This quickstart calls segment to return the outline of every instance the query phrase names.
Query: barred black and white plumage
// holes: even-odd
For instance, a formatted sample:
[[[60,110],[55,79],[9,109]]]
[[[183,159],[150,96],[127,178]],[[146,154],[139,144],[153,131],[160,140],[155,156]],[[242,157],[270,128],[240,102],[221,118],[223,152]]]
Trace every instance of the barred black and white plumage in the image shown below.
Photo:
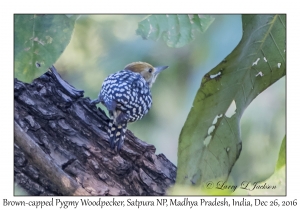
[[[139,120],[148,112],[152,104],[152,98],[150,89],[158,74],[168,66],[154,67],[147,63],[143,62],[135,62],[128,65],[122,70],[108,76],[104,81],[98,98],[90,102],[94,104],[101,102],[108,110],[110,117],[108,132],[110,140],[111,149],[117,147],[117,151],[119,151],[123,144],[127,127],[127,123]]]

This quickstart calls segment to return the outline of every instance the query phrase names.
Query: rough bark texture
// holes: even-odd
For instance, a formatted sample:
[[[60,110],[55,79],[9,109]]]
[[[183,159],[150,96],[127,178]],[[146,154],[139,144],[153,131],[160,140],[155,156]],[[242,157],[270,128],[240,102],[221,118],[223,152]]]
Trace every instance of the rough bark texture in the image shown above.
[[[176,168],[163,154],[155,155],[155,147],[138,139],[128,130],[126,134],[125,143],[119,154],[109,148],[107,132],[107,125],[108,119],[103,110],[89,104],[90,98],[83,98],[83,91],[78,91],[60,78],[53,66],[50,71],[35,80],[30,84],[23,83],[15,79],[14,89],[15,109],[14,119],[15,123],[14,130],[14,181],[21,186],[31,195],[164,195],[167,188],[175,183]]]

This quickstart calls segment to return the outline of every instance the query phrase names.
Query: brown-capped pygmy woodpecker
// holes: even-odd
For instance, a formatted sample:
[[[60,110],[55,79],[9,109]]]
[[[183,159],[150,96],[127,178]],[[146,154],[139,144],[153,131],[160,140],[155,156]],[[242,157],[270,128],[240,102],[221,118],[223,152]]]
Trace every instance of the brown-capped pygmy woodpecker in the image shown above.
[[[104,81],[100,92],[97,99],[91,101],[91,104],[96,104],[100,102],[107,108],[110,116],[109,126],[108,130],[110,146],[113,150],[116,147],[119,152],[124,142],[125,134],[127,127],[127,123],[134,122],[141,119],[148,112],[152,105],[151,86],[155,81],[159,73],[160,73],[169,66],[162,66],[154,67],[148,63],[144,62],[134,62],[125,66],[124,69],[108,76]]]

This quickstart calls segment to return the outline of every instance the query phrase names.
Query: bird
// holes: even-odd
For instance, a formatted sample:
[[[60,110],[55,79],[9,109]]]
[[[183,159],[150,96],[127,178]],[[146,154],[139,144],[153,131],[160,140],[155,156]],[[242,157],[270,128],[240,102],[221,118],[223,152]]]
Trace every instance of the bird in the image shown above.
[[[139,61],[137,62],[133,62],[125,66],[124,69],[110,75],[104,80],[98,97],[89,103],[93,105],[101,103],[107,108],[110,118],[108,126],[109,141],[111,149],[116,149],[118,153],[123,145],[127,128],[127,124],[142,119],[148,112],[152,105],[152,101],[151,88],[157,77],[162,71],[168,68],[168,66],[160,66],[154,67],[148,63]]]

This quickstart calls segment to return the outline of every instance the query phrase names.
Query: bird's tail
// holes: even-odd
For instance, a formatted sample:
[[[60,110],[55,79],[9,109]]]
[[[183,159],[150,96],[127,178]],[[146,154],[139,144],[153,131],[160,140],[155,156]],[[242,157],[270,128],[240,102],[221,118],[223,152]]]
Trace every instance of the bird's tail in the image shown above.
[[[116,125],[114,124],[112,118],[109,122],[109,133],[110,145],[111,149],[114,149],[116,146],[117,148],[118,153],[124,142],[126,130],[127,130],[127,123],[119,124],[121,125]]]

